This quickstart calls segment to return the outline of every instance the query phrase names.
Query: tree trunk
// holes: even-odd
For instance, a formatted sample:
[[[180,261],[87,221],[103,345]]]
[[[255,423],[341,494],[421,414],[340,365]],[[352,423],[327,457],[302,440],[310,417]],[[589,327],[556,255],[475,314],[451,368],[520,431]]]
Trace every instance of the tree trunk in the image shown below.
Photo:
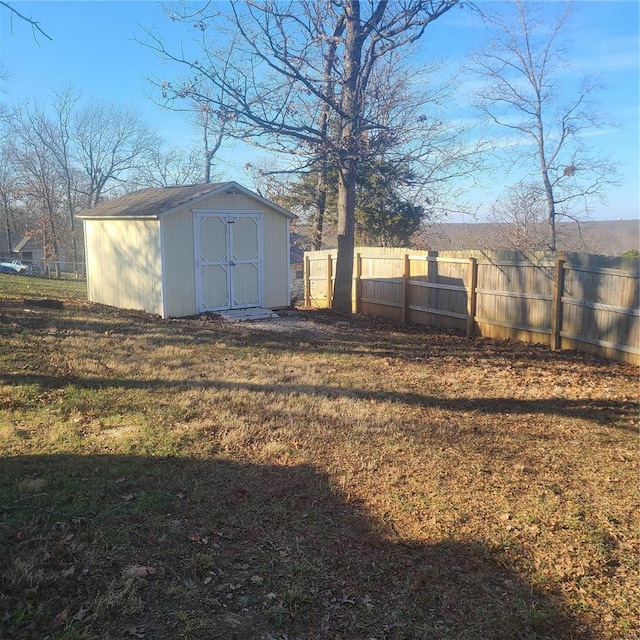
[[[359,145],[361,114],[363,107],[358,92],[362,53],[362,26],[360,16],[360,5],[358,1],[347,1],[345,9],[345,45],[344,60],[345,76],[341,99],[341,105],[340,150],[338,160],[338,251],[332,308],[341,313],[348,314],[352,313],[352,300],[354,241],[356,190],[356,180],[359,158]]]
[[[327,173],[327,164],[324,159],[318,175],[318,179],[316,189],[316,211],[314,219],[312,246],[314,250],[320,250],[322,247],[322,243],[324,219],[326,209],[327,191],[327,183],[326,179]]]
[[[352,293],[354,242],[354,217],[356,193],[356,169],[357,163],[354,158],[346,161],[347,166],[339,171],[338,190],[338,246],[335,281],[333,291],[332,308],[341,313],[349,315],[352,311]]]
[[[554,196],[553,192],[553,188],[549,179],[548,172],[545,166],[542,172],[543,181],[547,202],[548,216],[548,220],[550,228],[550,247],[551,251],[557,251],[556,232],[556,213]]]
[[[5,192],[3,195],[3,207],[5,214],[6,231],[8,251],[8,255],[11,256],[12,254],[11,231],[10,230],[10,208],[7,195]]]
[[[328,173],[329,169],[326,149],[322,155],[320,162],[320,169],[316,189],[316,214],[315,218],[312,245],[315,250],[320,250],[322,246],[324,219],[326,210]],[[334,33],[334,39],[331,40],[323,66],[323,89],[325,96],[335,100],[335,89],[333,76],[336,56],[337,38],[343,34],[346,23],[341,19],[336,26]],[[331,113],[329,105],[324,101],[320,117],[320,132],[324,142],[326,141]]]
[[[555,200],[553,191],[553,187],[549,178],[549,169],[547,161],[547,155],[545,151],[545,131],[542,116],[542,109],[543,105],[540,90],[537,86],[536,89],[537,102],[536,109],[536,123],[538,146],[538,153],[542,178],[547,204],[548,221],[550,228],[550,250],[556,252],[556,217]]]
[[[205,150],[205,163],[204,182],[208,185],[211,181],[211,172],[212,156],[207,148]]]
[[[74,266],[74,270],[77,270],[77,266],[80,261],[78,246],[78,242],[75,215],[73,203],[73,196],[71,186],[71,180],[70,173],[67,166],[65,166],[65,176],[67,183],[67,192],[66,194],[72,242],[72,246]]]
[[[49,229],[51,234],[51,244],[53,255],[54,261],[55,275],[56,279],[60,277],[59,252],[58,248],[57,233],[54,221],[54,217],[52,213],[49,213],[48,216]]]
[[[209,149],[208,130],[209,121],[208,120],[208,112],[204,114],[203,127],[204,160],[204,182],[208,185],[211,181],[211,168],[213,157],[213,152]]]

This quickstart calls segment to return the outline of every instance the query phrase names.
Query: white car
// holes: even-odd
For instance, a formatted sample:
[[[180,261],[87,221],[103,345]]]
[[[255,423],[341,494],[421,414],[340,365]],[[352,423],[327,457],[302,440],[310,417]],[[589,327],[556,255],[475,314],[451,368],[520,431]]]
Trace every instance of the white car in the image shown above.
[[[22,261],[18,259],[15,259],[10,261],[4,261],[0,263],[0,266],[8,268],[13,269],[16,273],[21,274],[27,271],[28,267],[22,263]]]

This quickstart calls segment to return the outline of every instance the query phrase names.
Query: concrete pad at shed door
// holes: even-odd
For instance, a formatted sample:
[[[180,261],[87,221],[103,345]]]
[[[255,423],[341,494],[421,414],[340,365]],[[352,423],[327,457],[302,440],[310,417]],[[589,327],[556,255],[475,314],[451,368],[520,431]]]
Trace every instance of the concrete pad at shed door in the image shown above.
[[[279,316],[270,309],[258,308],[249,308],[245,309],[237,309],[217,312],[219,315],[230,322],[237,322],[257,320],[263,320],[275,318]]]

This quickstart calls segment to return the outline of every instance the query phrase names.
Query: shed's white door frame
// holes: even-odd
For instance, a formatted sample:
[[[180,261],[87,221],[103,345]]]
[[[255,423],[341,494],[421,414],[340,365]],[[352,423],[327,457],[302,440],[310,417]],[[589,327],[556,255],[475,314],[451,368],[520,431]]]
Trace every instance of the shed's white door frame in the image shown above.
[[[261,211],[232,211],[194,210],[194,235],[196,303],[198,312],[257,307],[262,306],[263,293],[262,220]]]

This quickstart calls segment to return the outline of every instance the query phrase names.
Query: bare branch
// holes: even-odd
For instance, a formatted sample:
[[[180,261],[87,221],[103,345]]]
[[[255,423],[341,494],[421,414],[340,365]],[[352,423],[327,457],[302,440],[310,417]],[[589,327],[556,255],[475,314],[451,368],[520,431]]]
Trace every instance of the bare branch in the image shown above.
[[[39,22],[31,18],[26,16],[20,12],[7,2],[0,0],[0,6],[4,6],[6,8],[11,12],[12,16],[14,15],[25,22],[31,25],[32,30],[34,37],[37,43],[37,33],[39,33],[46,38],[51,41],[53,40],[41,27]],[[12,27],[12,34],[13,32],[13,21],[11,21]]]

